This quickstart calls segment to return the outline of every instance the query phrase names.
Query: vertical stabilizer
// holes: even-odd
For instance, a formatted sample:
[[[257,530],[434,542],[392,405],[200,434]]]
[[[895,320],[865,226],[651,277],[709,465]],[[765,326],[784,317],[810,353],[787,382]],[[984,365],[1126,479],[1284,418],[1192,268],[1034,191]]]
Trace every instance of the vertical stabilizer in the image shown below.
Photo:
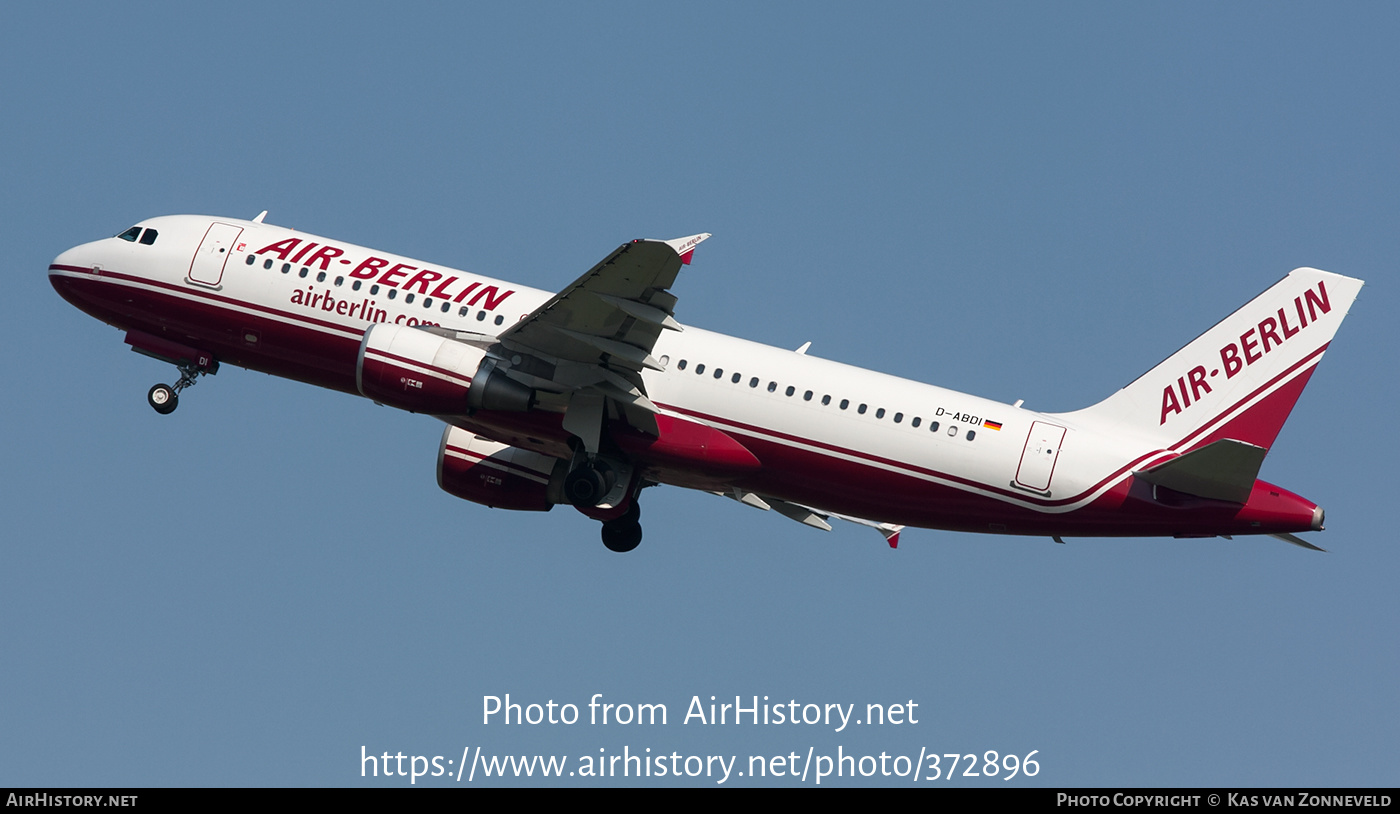
[[[1259,296],[1108,399],[1074,414],[1077,418],[1120,425],[1123,430],[1152,439],[1159,446],[1183,452],[1226,437],[1269,449],[1311,374],[1363,285],[1363,281],[1311,268],[1295,270]]]

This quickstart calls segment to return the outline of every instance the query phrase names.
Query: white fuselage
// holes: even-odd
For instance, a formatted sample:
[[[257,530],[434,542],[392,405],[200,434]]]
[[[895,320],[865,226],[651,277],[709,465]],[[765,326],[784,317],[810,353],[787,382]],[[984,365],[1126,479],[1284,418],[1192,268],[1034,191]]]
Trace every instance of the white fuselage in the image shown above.
[[[665,369],[643,371],[646,394],[663,413],[719,429],[754,451],[764,468],[736,479],[735,487],[799,504],[897,524],[1014,533],[1207,533],[1179,512],[1135,503],[1131,473],[1184,452],[1126,424],[1088,421],[1082,413],[1047,414],[687,326],[682,332],[664,331],[652,352]],[[135,228],[157,230],[153,242],[112,238],[78,246],[56,258],[49,273],[63,296],[108,323],[212,350],[223,361],[355,393],[355,357],[366,328],[374,324],[432,325],[496,336],[550,300],[552,293],[263,223],[201,216],[168,216],[144,221]],[[487,416],[474,426],[490,430]]]

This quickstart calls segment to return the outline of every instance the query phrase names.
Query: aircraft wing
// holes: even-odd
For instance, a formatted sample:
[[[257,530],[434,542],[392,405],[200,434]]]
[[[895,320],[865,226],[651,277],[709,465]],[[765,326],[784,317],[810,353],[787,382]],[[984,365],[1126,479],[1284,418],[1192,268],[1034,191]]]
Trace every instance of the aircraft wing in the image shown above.
[[[662,330],[681,330],[672,313],[677,298],[668,290],[698,244],[711,235],[704,233],[669,241],[637,240],[622,245],[557,295],[499,336],[500,345],[512,356],[511,376],[567,401],[565,426],[579,433],[587,443],[595,434],[610,400],[630,424],[656,436],[655,407],[647,398],[640,372],[644,369],[664,369],[651,353]]]
[[[726,492],[711,492],[717,495],[730,498],[748,506],[762,510],[772,510],[794,521],[825,531],[832,531],[832,526],[825,521],[832,517],[872,528],[881,534],[890,548],[897,548],[900,535],[905,526],[884,522],[879,522],[837,513],[760,495],[735,487]]]

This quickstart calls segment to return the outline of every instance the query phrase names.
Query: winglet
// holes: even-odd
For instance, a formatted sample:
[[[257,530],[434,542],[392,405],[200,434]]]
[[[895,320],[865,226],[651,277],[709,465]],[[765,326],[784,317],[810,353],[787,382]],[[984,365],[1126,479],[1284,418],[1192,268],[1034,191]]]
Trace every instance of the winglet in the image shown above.
[[[713,236],[709,233],[702,233],[686,237],[663,241],[677,252],[683,264],[690,264],[695,247],[708,238]]]

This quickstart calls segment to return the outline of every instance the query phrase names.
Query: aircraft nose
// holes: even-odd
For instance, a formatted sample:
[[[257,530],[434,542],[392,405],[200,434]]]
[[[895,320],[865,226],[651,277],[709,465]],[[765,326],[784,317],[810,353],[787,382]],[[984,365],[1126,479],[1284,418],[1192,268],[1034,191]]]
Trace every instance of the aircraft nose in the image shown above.
[[[83,244],[71,248],[61,253],[53,259],[49,267],[49,274],[51,279],[55,276],[55,272],[60,272],[65,270],[82,269],[86,270],[93,266],[86,250],[88,244]]]
[[[53,259],[48,270],[48,278],[51,285],[60,296],[82,310],[90,312],[91,291],[84,293],[92,270],[96,264],[95,256],[89,244],[83,244],[66,250]]]
[[[55,271],[54,266],[72,265],[71,261],[74,253],[74,249],[70,249],[61,253],[53,259],[50,265],[50,272]]]

